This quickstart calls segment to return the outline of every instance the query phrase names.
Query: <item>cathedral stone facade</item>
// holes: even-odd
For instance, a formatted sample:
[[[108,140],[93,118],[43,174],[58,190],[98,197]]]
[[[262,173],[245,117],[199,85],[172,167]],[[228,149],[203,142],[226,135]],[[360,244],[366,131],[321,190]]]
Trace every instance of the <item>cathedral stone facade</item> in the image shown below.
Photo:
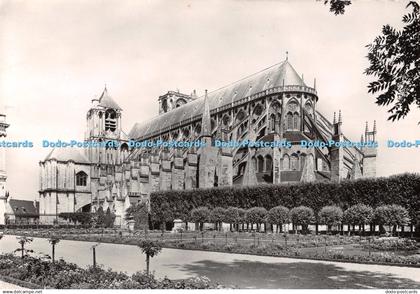
[[[285,183],[355,179],[363,177],[375,177],[377,147],[367,144],[362,147],[319,147],[305,148],[300,142],[340,142],[349,141],[342,132],[342,119],[341,112],[330,121],[317,110],[318,96],[315,87],[308,87],[286,59],[285,61],[219,89],[198,97],[194,92],[190,95],[172,91],[159,97],[159,115],[150,120],[135,124],[127,136],[121,128],[122,110],[106,89],[98,99],[94,99],[87,115],[86,141],[109,144],[105,147],[84,148],[83,152],[66,148],[54,149],[41,163],[39,200],[41,221],[49,222],[62,212],[92,211],[99,207],[110,208],[117,216],[116,223],[122,225],[125,211],[129,206],[140,201],[148,201],[151,192],[160,190],[206,188],[217,186],[240,185],[255,185],[263,183]],[[159,146],[139,148],[131,148],[129,142],[134,141],[200,141],[206,144],[199,148],[164,148]],[[227,142],[288,142],[288,145],[272,147],[257,148],[249,145],[229,146],[216,146],[215,140]],[[367,124],[361,143],[376,142],[376,124],[370,131]]]

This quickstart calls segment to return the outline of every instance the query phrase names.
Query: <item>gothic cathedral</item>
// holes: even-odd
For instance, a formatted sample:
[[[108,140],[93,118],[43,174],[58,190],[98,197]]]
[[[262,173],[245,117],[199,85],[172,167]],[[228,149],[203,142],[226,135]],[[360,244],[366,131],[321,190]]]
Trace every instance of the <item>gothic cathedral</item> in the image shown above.
[[[87,114],[86,142],[107,143],[103,146],[86,148],[81,152],[75,149],[59,148],[52,150],[40,164],[39,212],[41,222],[51,222],[62,212],[94,211],[99,207],[113,211],[116,216],[116,225],[123,225],[125,210],[131,205],[140,201],[148,201],[150,193],[158,190],[203,188],[232,185],[257,185],[263,183],[288,183],[318,181],[337,181],[376,176],[376,147],[321,147],[303,148],[300,141],[317,142],[338,142],[349,141],[342,132],[343,121],[341,112],[330,121],[317,110],[318,96],[315,86],[308,87],[286,59],[285,61],[219,89],[198,97],[194,92],[189,95],[171,91],[159,97],[159,115],[150,120],[135,124],[128,135],[121,128],[122,110],[105,88],[101,96],[92,100],[92,105]],[[142,141],[190,141],[199,140],[206,143],[203,148],[169,148],[159,147],[130,148],[129,140]],[[290,145],[286,147],[273,147],[257,148],[249,146],[215,147],[215,140],[241,142],[246,140],[266,142],[287,141]],[[367,124],[360,143],[376,142],[376,124],[370,131]],[[6,125],[0,123],[4,134]]]

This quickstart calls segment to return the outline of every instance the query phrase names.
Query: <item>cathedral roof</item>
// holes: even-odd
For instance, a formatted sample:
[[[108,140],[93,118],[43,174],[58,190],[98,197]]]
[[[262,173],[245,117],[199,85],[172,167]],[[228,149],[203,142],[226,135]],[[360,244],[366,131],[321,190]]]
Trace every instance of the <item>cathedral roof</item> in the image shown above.
[[[105,108],[110,108],[118,110],[122,110],[119,106],[114,100],[108,93],[107,88],[105,87],[103,92],[99,98],[98,106],[101,106]]]
[[[211,110],[230,104],[241,99],[263,91],[270,88],[281,86],[307,86],[289,62],[286,59],[285,61],[265,69],[231,84],[208,93],[208,103]],[[182,106],[162,114],[142,123],[136,123],[130,132],[129,137],[133,139],[138,139],[149,135],[193,117],[202,115],[204,108],[204,97],[201,97]]]
[[[63,162],[72,161],[76,163],[88,164],[90,163],[88,159],[77,149],[75,148],[54,148],[47,156],[44,160],[45,161],[55,159],[55,160]]]

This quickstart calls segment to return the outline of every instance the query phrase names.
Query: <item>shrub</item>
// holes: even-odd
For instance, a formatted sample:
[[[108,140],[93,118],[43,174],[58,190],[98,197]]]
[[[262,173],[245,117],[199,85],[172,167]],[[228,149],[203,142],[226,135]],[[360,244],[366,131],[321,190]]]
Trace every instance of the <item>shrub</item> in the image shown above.
[[[373,209],[369,206],[362,204],[358,204],[352,206],[345,211],[343,217],[343,221],[350,225],[359,225],[359,231],[361,230],[361,226],[366,224],[371,223],[373,214]]]
[[[268,223],[277,225],[276,231],[280,228],[280,231],[282,231],[282,225],[288,222],[289,220],[289,209],[283,206],[276,206],[269,210],[267,214],[267,221]]]
[[[232,229],[232,224],[234,225],[236,230],[239,230],[239,224],[243,222],[244,221],[245,211],[245,210],[240,208],[234,207],[231,206],[226,209],[225,220],[226,222],[230,223],[231,227],[231,231]]]
[[[394,237],[390,238],[386,238],[374,239],[370,244],[366,242],[362,245],[366,249],[370,248],[383,251],[399,250],[406,251],[413,251],[419,249],[419,246],[415,240],[406,239],[406,238],[402,239],[396,238],[398,237]]]
[[[210,216],[210,212],[208,208],[206,207],[200,207],[193,209],[190,214],[190,219],[194,222],[199,223],[200,231],[204,230],[203,229],[203,224],[208,221],[209,221]]]
[[[84,212],[76,212],[72,213],[61,213],[60,212],[59,217],[65,219],[63,220],[68,220],[76,224],[78,223],[85,226],[89,226],[92,225],[93,217],[94,217],[94,213]]]
[[[290,210],[290,218],[293,224],[296,225],[301,225],[302,227],[302,231],[307,233],[308,229],[308,225],[312,223],[314,220],[314,212],[311,208],[304,206],[300,206],[294,208]]]
[[[319,221],[322,225],[323,224],[327,225],[327,231],[330,231],[331,227],[331,226],[340,225],[343,217],[343,213],[342,209],[336,206],[324,206],[320,211],[318,215]]]
[[[125,220],[134,220],[135,224],[134,225],[135,229],[143,229],[144,227],[148,228],[148,208],[146,204],[142,202],[135,204],[126,209]]]
[[[160,211],[162,206],[169,206],[176,218],[185,219],[191,210],[201,206],[226,208],[232,206],[248,209],[252,207],[263,207],[268,210],[279,205],[290,207],[306,206],[312,208],[317,214],[323,206],[338,204],[343,208],[347,208],[353,205],[362,204],[374,207],[385,204],[398,204],[408,209],[411,219],[415,219],[416,211],[420,209],[420,174],[404,174],[396,176],[342,181],[338,183],[334,182],[318,182],[291,184],[276,184],[252,186],[251,187],[239,186],[218,187],[205,189],[158,191],[151,193],[151,212]]]
[[[145,273],[138,272],[130,276],[126,274],[103,269],[99,267],[93,268],[83,269],[74,264],[68,263],[61,260],[54,264],[42,260],[38,258],[28,257],[21,259],[13,255],[0,255],[0,275],[10,277],[39,285],[39,288],[68,289],[194,289],[215,288],[219,285],[210,282],[206,277],[200,277],[193,279],[172,281],[168,279],[159,280],[152,275]]]
[[[265,208],[261,207],[255,207],[248,209],[245,214],[245,218],[247,222],[253,224],[257,224],[257,229],[259,232],[260,228],[260,224],[264,222],[267,214],[267,210]]]

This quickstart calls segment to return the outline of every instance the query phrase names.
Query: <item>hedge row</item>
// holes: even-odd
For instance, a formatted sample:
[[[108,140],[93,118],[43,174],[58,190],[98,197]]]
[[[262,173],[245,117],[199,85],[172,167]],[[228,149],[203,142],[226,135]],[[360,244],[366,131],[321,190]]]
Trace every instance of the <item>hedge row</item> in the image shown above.
[[[339,183],[331,182],[319,182],[275,185],[269,184],[254,186],[239,186],[219,187],[204,189],[159,191],[151,193],[151,216],[153,221],[159,222],[163,220],[169,221],[177,218],[186,219],[192,209],[202,206],[210,208],[221,207],[226,208],[231,206],[246,209],[253,207],[263,207],[268,210],[276,206],[281,205],[289,208],[303,206],[311,207],[317,214],[322,207],[329,205],[336,205],[345,210],[354,204],[365,204],[375,208],[382,205],[395,204],[405,207],[408,211],[412,220],[416,220],[416,212],[420,210],[420,174],[407,174],[395,176],[369,179],[347,180]]]

